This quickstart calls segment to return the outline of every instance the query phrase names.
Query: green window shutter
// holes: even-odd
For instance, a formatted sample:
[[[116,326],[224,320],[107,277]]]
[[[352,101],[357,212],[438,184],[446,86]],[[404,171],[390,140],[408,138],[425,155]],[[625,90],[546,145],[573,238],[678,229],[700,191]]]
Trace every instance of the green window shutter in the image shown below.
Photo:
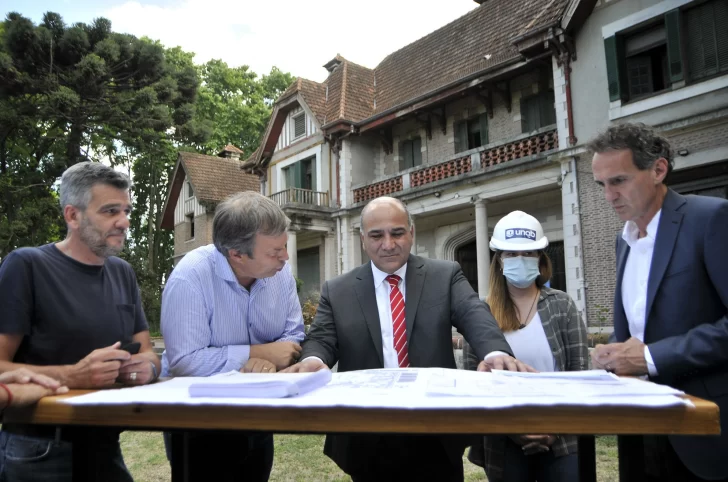
[[[293,172],[294,183],[292,187],[300,188],[303,186],[302,177],[303,176],[302,169],[302,162],[298,161],[292,166],[294,173]]]
[[[480,131],[481,147],[489,143],[488,130],[488,115],[485,113],[480,115],[479,121],[480,125]]]
[[[720,72],[724,72],[728,71],[728,0],[721,0],[714,3],[713,17],[716,27],[716,41],[718,61],[718,67]]]
[[[315,157],[310,160],[311,166],[311,190],[316,191],[317,191],[317,178],[316,163],[316,159]]]
[[[541,97],[541,107],[540,118],[541,120],[539,128],[541,128],[555,124],[556,124],[555,101],[554,91],[549,90],[543,93]]]
[[[421,138],[417,137],[411,141],[412,146],[413,166],[418,166],[422,164]]]
[[[668,58],[669,72],[669,76],[671,83],[679,82],[684,79],[684,72],[682,56],[681,41],[681,15],[679,9],[675,9],[665,13],[665,20],[667,43]]]
[[[467,121],[462,121],[455,124],[454,128],[455,140],[455,153],[462,152],[468,150],[468,142]]]
[[[617,36],[612,36],[604,39],[606,59],[609,94],[610,101],[624,100],[626,92],[623,79],[625,74],[623,41],[621,37]]]

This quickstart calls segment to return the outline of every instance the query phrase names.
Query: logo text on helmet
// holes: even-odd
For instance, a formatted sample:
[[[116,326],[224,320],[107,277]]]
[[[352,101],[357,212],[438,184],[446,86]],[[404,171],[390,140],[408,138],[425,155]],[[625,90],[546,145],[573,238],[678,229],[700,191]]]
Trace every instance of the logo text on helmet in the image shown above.
[[[520,238],[532,240],[536,241],[536,231],[530,229],[518,228],[508,229],[505,232],[505,239],[507,240],[509,239]]]

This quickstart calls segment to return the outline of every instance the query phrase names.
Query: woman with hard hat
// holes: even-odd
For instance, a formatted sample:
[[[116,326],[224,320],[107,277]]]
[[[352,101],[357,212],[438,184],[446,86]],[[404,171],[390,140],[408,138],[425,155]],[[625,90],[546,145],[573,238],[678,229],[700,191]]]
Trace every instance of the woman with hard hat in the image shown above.
[[[549,244],[537,219],[521,211],[513,211],[496,223],[489,247],[496,252],[491,264],[488,303],[516,358],[539,371],[574,371],[587,369],[588,363],[587,332],[574,302],[568,294],[545,286],[552,273],[551,262],[544,250]],[[540,435],[484,436],[482,445],[473,446],[469,454],[470,461],[484,467],[489,481],[516,482],[549,482],[578,480],[577,436]],[[468,364],[472,370],[476,368],[479,360],[468,349]]]

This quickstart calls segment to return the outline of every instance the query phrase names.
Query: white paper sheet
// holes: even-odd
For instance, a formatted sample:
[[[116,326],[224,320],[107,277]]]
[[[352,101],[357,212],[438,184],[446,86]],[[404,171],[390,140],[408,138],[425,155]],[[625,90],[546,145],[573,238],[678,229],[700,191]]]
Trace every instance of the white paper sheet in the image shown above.
[[[206,378],[185,377],[145,386],[102,391],[62,400],[73,405],[172,404],[191,405],[271,406],[292,407],[344,407],[422,409],[495,409],[522,406],[551,406],[555,405],[590,406],[662,407],[692,404],[676,396],[682,392],[649,382],[629,379],[616,379],[595,374],[584,379],[577,377],[558,378],[551,376],[511,376],[500,373],[485,373],[434,368],[424,369],[390,369],[357,371],[333,374],[332,381],[326,386],[301,396],[281,399],[188,397],[189,384],[206,380]]]

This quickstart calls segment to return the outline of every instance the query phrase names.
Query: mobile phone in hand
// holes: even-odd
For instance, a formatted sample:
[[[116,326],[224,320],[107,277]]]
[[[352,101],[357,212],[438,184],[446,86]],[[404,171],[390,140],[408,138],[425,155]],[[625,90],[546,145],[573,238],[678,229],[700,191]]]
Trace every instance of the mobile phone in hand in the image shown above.
[[[122,346],[120,349],[126,351],[132,355],[138,354],[141,345],[140,342],[132,342]]]

